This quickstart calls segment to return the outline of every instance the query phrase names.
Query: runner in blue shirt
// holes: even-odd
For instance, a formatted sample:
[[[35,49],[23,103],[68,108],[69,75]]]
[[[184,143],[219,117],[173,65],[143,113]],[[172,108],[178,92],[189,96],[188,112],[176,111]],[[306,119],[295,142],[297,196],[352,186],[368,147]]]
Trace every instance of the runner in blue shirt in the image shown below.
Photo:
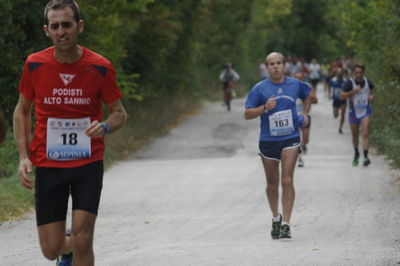
[[[343,76],[343,71],[341,68],[337,68],[335,72],[335,76],[329,81],[329,90],[333,89],[332,90],[333,106],[333,115],[335,119],[339,116],[339,112],[340,110],[340,115],[339,134],[343,134],[342,128],[344,123],[345,118],[346,106],[346,100],[341,100],[340,97],[340,93],[346,81],[344,77]]]
[[[259,141],[259,149],[266,175],[267,183],[267,188],[266,193],[273,216],[271,236],[275,239],[280,238],[291,238],[290,225],[289,224],[294,203],[295,193],[293,182],[294,169],[296,164],[300,143],[298,126],[308,126],[308,112],[303,115],[298,115],[296,108],[296,100],[299,98],[304,100],[305,110],[309,110],[310,103],[309,96],[311,89],[308,85],[303,82],[293,78],[285,77],[285,64],[283,55],[274,51],[266,57],[266,63],[270,78],[257,83],[250,92],[247,98],[245,106],[245,119],[253,119],[260,116],[261,124],[261,129]],[[283,217],[278,211],[279,193],[279,186],[281,178],[282,192]],[[280,177],[279,165],[282,160],[282,172]]]

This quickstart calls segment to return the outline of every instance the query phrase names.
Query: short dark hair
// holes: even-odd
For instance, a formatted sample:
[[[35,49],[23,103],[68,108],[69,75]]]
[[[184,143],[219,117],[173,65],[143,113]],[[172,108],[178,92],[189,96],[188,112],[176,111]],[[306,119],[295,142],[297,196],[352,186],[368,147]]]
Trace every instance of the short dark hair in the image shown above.
[[[361,64],[358,63],[354,65],[353,70],[353,71],[357,68],[363,69],[362,70],[364,73],[365,71],[365,66]]]
[[[74,14],[75,21],[78,23],[80,20],[80,15],[79,6],[76,1],[72,0],[52,0],[47,3],[47,4],[44,11],[44,15],[45,25],[48,25],[49,22],[47,17],[49,10],[57,10],[67,8],[65,7],[70,7],[72,10]]]

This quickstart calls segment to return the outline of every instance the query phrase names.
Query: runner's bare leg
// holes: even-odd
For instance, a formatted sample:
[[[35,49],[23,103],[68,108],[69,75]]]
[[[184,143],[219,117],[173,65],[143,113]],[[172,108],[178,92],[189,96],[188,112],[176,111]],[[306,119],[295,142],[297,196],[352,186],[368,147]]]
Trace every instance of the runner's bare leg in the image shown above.
[[[290,222],[291,215],[294,203],[295,197],[295,191],[293,182],[295,165],[296,165],[296,160],[299,152],[299,148],[293,148],[287,149],[282,151],[281,155],[282,163],[282,195],[283,217],[283,221]]]
[[[273,216],[273,217],[277,217],[279,214],[278,206],[279,200],[279,161],[275,160],[267,159],[263,157],[261,157],[265,172],[267,185],[266,192],[267,197]]]

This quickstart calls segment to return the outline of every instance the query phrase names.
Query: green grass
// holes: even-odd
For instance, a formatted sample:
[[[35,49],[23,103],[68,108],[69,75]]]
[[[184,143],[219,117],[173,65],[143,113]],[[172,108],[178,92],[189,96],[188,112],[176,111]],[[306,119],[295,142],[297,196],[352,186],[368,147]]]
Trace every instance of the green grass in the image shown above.
[[[400,168],[400,125],[395,123],[383,125],[382,122],[380,125],[372,123],[372,132],[370,136],[371,137],[371,141],[373,145],[380,153],[385,154],[390,161],[391,166],[395,168]]]
[[[18,155],[14,139],[10,128],[7,134],[6,141],[0,145],[0,223],[4,222],[4,221],[20,217],[27,211],[33,208],[33,192],[24,188],[19,184],[17,175],[18,159]]]

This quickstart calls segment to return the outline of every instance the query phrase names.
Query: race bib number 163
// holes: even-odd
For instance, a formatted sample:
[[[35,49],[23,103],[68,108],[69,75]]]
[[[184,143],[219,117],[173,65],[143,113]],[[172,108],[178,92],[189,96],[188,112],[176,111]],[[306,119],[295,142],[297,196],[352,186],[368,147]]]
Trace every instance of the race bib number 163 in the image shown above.
[[[293,121],[292,117],[292,113],[290,109],[282,111],[278,112],[277,112],[269,116],[270,135],[273,136],[279,136],[292,134],[294,131]]]
[[[87,118],[77,119],[48,118],[47,125],[47,146],[46,155],[49,160],[57,160],[61,161],[74,160],[88,158],[91,156],[91,138],[85,135],[84,131],[90,123],[90,119],[88,116]]]

